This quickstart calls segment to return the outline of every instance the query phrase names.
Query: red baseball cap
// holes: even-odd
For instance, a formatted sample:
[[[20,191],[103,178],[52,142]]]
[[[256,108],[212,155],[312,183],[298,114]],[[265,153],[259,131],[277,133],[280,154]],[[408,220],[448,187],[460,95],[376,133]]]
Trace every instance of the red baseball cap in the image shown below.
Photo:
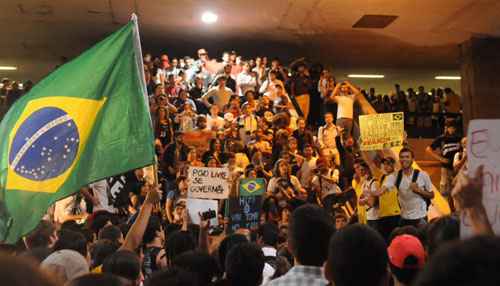
[[[405,234],[398,236],[394,238],[387,249],[389,258],[391,264],[396,267],[402,269],[423,269],[425,262],[425,256],[426,256],[424,248],[419,239],[414,236]],[[413,256],[417,258],[417,265],[405,265],[405,261],[408,256]]]

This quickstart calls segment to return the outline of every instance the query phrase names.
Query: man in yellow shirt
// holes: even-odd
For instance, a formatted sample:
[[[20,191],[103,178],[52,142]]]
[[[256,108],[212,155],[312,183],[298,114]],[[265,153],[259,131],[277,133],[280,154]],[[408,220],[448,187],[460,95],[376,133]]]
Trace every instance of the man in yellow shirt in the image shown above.
[[[387,241],[391,232],[398,226],[400,219],[400,208],[398,200],[398,193],[396,187],[394,187],[385,192],[378,197],[379,205],[379,226],[378,230],[384,238]],[[395,159],[391,157],[387,157],[382,159],[383,169],[384,173],[379,180],[381,186],[388,176],[395,173]]]

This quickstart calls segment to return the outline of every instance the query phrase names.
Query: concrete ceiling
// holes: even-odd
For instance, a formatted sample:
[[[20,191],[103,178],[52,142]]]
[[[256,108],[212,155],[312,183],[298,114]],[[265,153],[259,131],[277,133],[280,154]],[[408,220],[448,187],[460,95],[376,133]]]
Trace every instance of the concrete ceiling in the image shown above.
[[[321,59],[333,65],[354,67],[457,68],[458,64],[458,45],[472,36],[500,36],[500,1],[496,0],[290,0],[231,0],[208,1],[182,0],[44,0],[1,0],[0,5],[0,23],[2,38],[0,45],[0,65],[19,65],[19,71],[8,74],[0,71],[0,76],[23,76],[37,79],[47,73],[63,55],[71,58],[128,21],[133,11],[139,15],[144,50],[163,51],[175,55],[192,54],[199,47],[206,47],[213,56],[219,56],[223,49],[235,49],[248,57],[260,54],[290,58],[304,55],[312,59]],[[385,29],[353,29],[352,25],[365,14],[397,15],[397,19]],[[219,15],[218,23],[208,26],[201,23],[200,16],[204,10],[211,10]]]

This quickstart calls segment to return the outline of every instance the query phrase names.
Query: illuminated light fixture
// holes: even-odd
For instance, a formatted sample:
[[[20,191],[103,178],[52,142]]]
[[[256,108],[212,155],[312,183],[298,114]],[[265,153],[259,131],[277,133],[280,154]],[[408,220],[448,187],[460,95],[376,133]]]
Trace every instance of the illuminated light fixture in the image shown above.
[[[349,74],[348,77],[351,78],[376,78],[378,79],[386,77],[384,75],[368,74]]]
[[[0,70],[17,70],[17,67],[15,66],[0,66]]]
[[[201,16],[202,23],[203,22],[207,24],[212,24],[218,21],[218,15],[210,11],[205,11]]]
[[[438,80],[461,80],[461,77],[459,76],[436,76],[435,79]]]

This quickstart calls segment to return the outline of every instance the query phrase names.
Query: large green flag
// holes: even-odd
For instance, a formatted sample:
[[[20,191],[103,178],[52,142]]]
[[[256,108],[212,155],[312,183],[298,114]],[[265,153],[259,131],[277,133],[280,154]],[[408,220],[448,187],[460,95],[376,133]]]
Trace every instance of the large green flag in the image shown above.
[[[83,186],[94,181],[154,163],[154,140],[144,81],[137,20],[134,15],[132,20],[125,26],[91,48],[72,61],[58,68],[13,105],[0,124],[0,240],[12,243],[35,228],[51,204],[78,191]]]

